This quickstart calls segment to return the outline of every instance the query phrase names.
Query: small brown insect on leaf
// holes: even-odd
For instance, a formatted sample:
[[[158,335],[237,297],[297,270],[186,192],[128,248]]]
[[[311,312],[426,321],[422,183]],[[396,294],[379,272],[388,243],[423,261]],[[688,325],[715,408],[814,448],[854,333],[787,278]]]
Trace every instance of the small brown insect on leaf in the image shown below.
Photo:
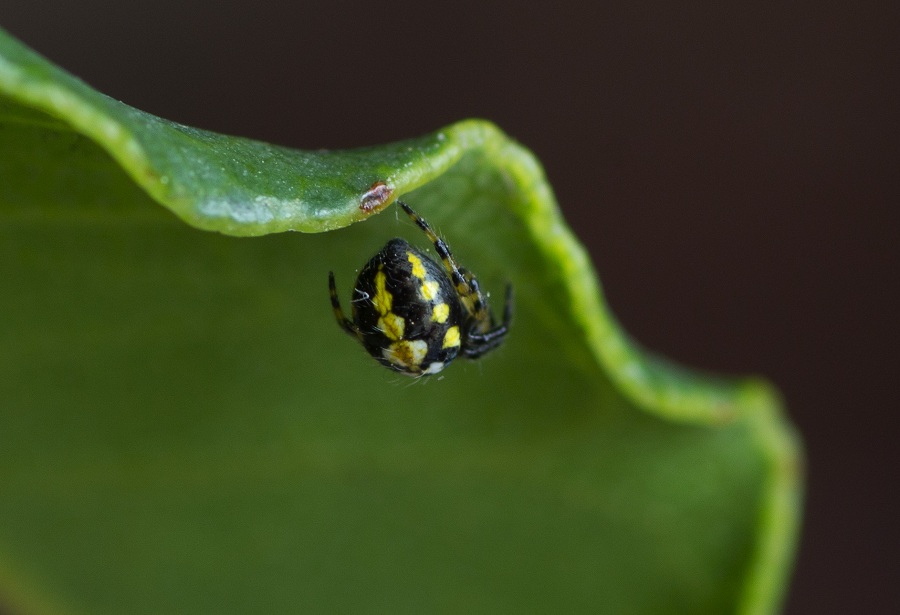
[[[360,209],[367,213],[379,208],[387,202],[393,192],[393,188],[389,187],[384,181],[377,181],[363,194],[360,203]]]

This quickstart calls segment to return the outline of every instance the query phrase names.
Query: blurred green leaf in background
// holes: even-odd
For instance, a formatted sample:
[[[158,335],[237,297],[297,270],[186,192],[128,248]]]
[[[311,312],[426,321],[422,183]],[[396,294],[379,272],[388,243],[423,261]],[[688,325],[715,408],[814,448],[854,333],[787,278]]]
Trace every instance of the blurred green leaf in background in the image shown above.
[[[202,131],[151,116],[98,93],[0,31],[0,603],[13,614],[77,613],[546,612],[757,614],[778,612],[793,558],[802,490],[802,460],[797,436],[784,418],[777,392],[761,378],[723,379],[680,368],[635,346],[612,318],[587,255],[566,226],[536,158],[487,121],[464,121],[420,138],[361,150],[304,152]],[[401,195],[443,233],[459,258],[498,300],[507,281],[517,291],[513,329],[504,346],[478,362],[457,361],[439,376],[412,381],[381,368],[335,325],[328,300],[327,272],[335,269],[345,303],[357,270],[393,235],[427,247],[419,231],[390,205]]]

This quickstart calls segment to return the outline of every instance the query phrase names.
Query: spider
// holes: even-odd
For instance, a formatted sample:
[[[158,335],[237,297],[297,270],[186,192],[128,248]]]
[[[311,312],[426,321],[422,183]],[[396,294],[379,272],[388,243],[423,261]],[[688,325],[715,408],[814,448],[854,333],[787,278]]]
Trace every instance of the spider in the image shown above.
[[[356,338],[376,360],[390,369],[415,377],[438,373],[460,354],[469,359],[479,358],[502,343],[509,329],[512,312],[512,287],[508,284],[502,324],[497,324],[474,275],[457,264],[448,246],[432,229],[429,224],[406,204],[397,202],[432,242],[443,266],[401,238],[391,239],[363,268],[357,277],[352,302],[352,320],[346,317],[339,302],[333,272],[328,272],[331,303],[338,324],[350,335]]]

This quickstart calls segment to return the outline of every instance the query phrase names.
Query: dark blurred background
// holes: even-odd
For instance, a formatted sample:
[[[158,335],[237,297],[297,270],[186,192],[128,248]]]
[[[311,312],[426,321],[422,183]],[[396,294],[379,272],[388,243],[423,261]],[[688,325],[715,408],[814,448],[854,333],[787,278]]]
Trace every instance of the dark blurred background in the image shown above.
[[[567,219],[592,254],[613,308],[629,332],[645,345],[688,364],[726,372],[762,372],[784,391],[791,416],[805,437],[810,466],[807,510],[799,558],[786,613],[900,613],[897,412],[898,216],[900,10],[895,2],[645,2],[558,4],[553,8],[501,0],[448,3],[331,1],[291,3],[78,0],[2,0],[0,25],[93,86],[138,108],[187,124],[306,149],[356,147],[416,136],[465,117],[488,117],[541,158]]]

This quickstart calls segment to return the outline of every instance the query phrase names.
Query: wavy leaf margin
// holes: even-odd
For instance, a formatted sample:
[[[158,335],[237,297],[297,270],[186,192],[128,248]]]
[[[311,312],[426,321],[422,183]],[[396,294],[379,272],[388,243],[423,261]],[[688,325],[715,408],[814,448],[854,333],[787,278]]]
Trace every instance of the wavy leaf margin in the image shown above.
[[[535,156],[488,121],[466,119],[423,137],[382,146],[339,152],[305,152],[246,139],[237,139],[167,121],[138,110],[102,94],[30,50],[0,28],[0,94],[26,108],[45,114],[61,122],[47,127],[72,130],[94,141],[154,200],[195,228],[238,236],[255,236],[287,231],[324,232],[367,219],[387,207],[397,197],[438,178],[466,155],[475,155],[508,178],[508,189],[515,192],[515,213],[524,222],[538,252],[558,269],[571,300],[572,316],[582,331],[599,369],[606,373],[618,390],[644,411],[672,421],[712,426],[744,420],[753,433],[768,472],[758,519],[758,537],[745,577],[739,613],[749,615],[772,613],[781,602],[794,555],[802,505],[803,455],[799,437],[785,417],[778,391],[762,378],[729,380],[700,375],[646,352],[625,334],[605,303],[597,275],[586,252],[565,223],[543,171]],[[199,141],[220,155],[212,161],[195,159],[189,151]],[[215,188],[224,177],[242,187],[243,195],[224,195]],[[303,178],[329,165],[330,181],[308,182]],[[272,185],[266,178],[272,174],[297,178],[296,183]],[[248,161],[256,163],[248,174]]]

